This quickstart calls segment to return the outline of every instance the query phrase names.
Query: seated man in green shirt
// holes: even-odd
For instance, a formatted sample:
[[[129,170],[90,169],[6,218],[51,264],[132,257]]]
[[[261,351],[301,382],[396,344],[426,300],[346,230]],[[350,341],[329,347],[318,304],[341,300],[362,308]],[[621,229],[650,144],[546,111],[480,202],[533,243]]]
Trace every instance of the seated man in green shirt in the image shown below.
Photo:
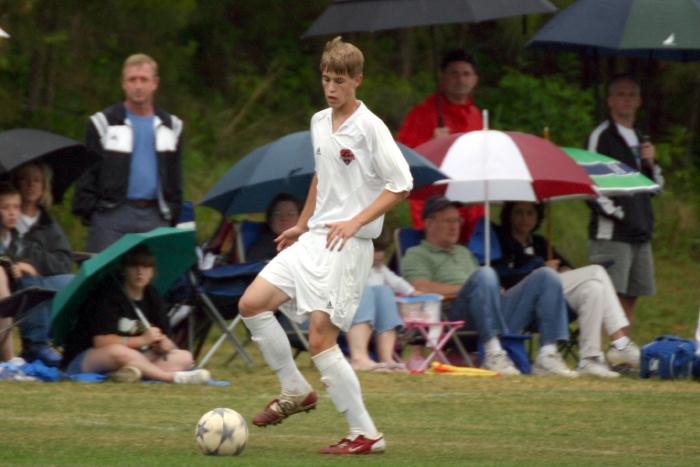
[[[454,203],[443,197],[432,197],[425,202],[423,213],[425,224],[425,238],[420,245],[408,249],[401,263],[401,273],[416,289],[455,298],[449,313],[449,319],[474,322],[485,351],[482,367],[509,375],[520,374],[501,346],[498,335],[504,332],[503,325],[510,332],[520,332],[535,323],[540,335],[541,346],[533,368],[533,374],[550,374],[571,377],[579,376],[567,367],[557,350],[556,341],[568,339],[568,321],[565,301],[560,280],[556,273],[548,268],[541,268],[534,271],[518,284],[502,294],[498,277],[492,268],[479,266],[472,253],[458,241],[462,219],[458,212],[459,203]]]

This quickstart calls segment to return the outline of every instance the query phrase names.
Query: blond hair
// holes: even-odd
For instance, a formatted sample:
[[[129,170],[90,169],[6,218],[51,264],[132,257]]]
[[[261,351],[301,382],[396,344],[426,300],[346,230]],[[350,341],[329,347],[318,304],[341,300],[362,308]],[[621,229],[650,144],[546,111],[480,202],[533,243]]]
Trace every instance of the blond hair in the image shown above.
[[[364,57],[361,51],[357,47],[350,43],[343,41],[340,35],[327,42],[320,63],[320,72],[328,71],[339,74],[344,74],[354,78],[362,74],[364,62]]]
[[[46,210],[50,209],[53,204],[52,187],[52,177],[53,177],[51,168],[46,164],[38,162],[30,162],[24,164],[15,170],[13,171],[11,179],[13,185],[18,189],[19,189],[20,182],[26,175],[31,168],[36,168],[42,173],[42,195],[38,202],[38,204]]]
[[[153,58],[146,54],[142,53],[137,53],[129,56],[124,62],[122,69],[122,74],[127,67],[147,64],[151,65],[154,74],[154,78],[158,76],[158,64]]]

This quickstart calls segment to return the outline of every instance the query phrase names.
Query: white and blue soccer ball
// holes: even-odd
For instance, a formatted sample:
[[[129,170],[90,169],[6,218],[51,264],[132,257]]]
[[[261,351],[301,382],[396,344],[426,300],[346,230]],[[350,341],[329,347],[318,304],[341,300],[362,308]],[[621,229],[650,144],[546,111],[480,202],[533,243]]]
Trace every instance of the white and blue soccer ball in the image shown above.
[[[242,453],[248,439],[248,427],[244,418],[237,412],[228,408],[217,408],[207,412],[202,416],[197,424],[195,432],[197,444],[203,453],[209,455],[217,455],[234,456]]]

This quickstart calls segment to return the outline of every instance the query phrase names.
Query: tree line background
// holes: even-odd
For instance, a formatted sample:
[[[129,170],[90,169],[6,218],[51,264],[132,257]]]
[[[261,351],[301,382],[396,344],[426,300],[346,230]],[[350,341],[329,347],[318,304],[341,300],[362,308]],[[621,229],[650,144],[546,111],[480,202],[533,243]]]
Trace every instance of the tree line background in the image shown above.
[[[307,129],[310,116],[324,105],[317,65],[326,37],[303,40],[299,37],[331,1],[327,0],[282,1],[272,0],[0,0],[0,26],[12,35],[11,40],[0,40],[0,129],[27,127],[44,129],[82,140],[87,116],[121,99],[120,73],[123,60],[131,53],[146,52],[159,62],[161,82],[157,103],[186,121],[185,169],[187,198],[198,201],[235,161],[252,149],[290,132]],[[619,58],[604,59],[598,63],[577,54],[525,50],[523,45],[552,16],[536,15],[475,24],[450,25],[344,36],[362,49],[366,57],[365,79],[358,95],[396,132],[409,108],[435,89],[436,62],[444,51],[462,46],[476,55],[481,80],[474,97],[479,106],[490,110],[492,128],[524,131],[540,135],[548,125],[554,143],[579,146],[604,114],[596,110],[593,90],[597,82],[603,96],[606,76],[628,70],[640,78],[647,97],[642,117],[667,174],[667,191],[657,204],[662,204],[659,232],[665,253],[700,255],[700,240],[696,239],[700,148],[698,112],[700,101],[700,65],[691,63],[651,62]],[[66,205],[55,211],[77,247],[82,247],[83,228],[70,216]],[[389,219],[400,224],[408,218],[400,212]],[[554,0],[561,9],[573,0]],[[212,212],[203,212],[203,219],[214,221]],[[573,238],[578,244],[585,239],[585,232]]]

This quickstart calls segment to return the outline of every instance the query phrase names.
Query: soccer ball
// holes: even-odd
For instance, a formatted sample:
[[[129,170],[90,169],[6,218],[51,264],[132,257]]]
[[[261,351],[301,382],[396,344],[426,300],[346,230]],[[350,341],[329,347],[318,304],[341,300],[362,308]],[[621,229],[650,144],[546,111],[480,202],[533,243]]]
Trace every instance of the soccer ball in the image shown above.
[[[197,444],[203,453],[209,455],[238,455],[242,453],[245,447],[248,437],[248,427],[244,418],[237,412],[231,409],[225,408],[216,408],[206,413],[202,416],[197,424],[195,432]]]

